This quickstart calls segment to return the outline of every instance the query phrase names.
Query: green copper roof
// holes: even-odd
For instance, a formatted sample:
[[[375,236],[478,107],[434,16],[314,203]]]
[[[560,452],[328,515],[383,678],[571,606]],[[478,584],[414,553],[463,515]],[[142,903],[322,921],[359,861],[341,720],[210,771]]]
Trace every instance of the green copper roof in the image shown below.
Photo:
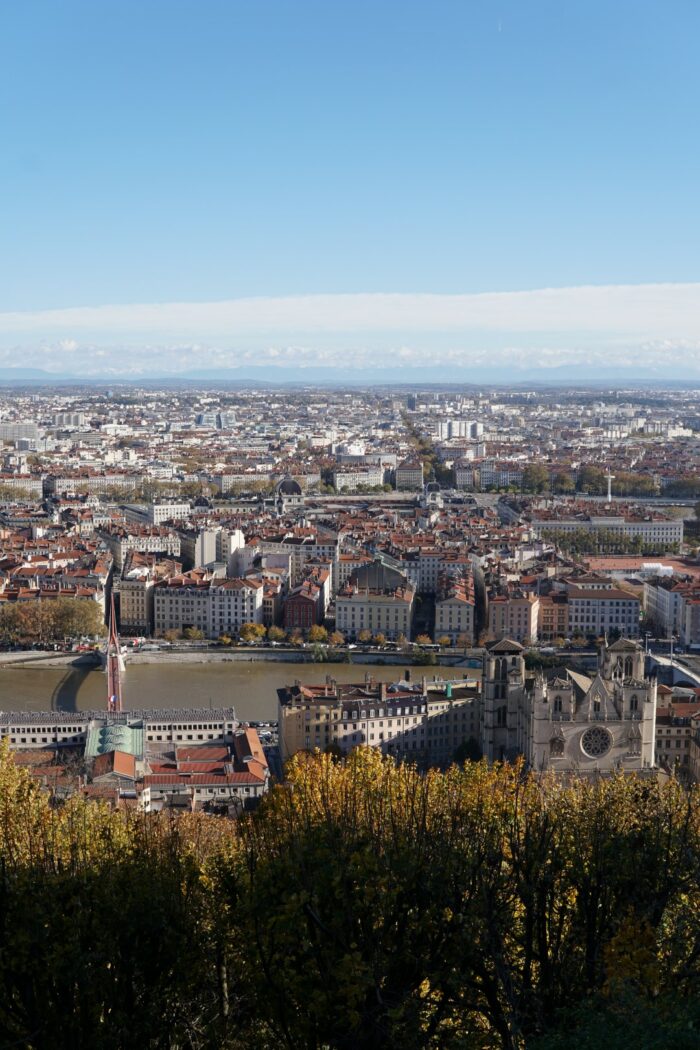
[[[142,724],[130,726],[122,723],[108,723],[97,726],[93,725],[88,731],[85,750],[85,756],[91,758],[117,750],[133,755],[137,758],[143,757],[144,743],[144,732]]]

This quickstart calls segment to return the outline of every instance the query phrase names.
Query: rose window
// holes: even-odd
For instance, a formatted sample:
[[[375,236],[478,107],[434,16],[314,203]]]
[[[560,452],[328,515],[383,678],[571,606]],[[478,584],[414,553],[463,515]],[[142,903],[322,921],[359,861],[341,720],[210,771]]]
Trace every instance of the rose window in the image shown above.
[[[610,733],[605,729],[599,726],[594,726],[585,731],[581,740],[581,745],[583,752],[589,757],[596,758],[603,756],[610,750],[612,743]]]

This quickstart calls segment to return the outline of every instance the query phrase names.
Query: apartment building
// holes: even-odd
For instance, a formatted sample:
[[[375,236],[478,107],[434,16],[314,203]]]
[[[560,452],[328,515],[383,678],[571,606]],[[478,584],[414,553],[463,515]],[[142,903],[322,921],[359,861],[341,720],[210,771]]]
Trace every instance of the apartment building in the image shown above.
[[[532,594],[518,594],[488,596],[488,633],[493,640],[508,639],[521,643],[526,641],[534,642],[538,640],[539,606],[539,598]]]
[[[684,592],[682,596],[682,606],[679,635],[681,643],[685,645],[700,645],[700,587],[695,587]]]
[[[434,634],[436,639],[445,636],[449,637],[452,645],[456,644],[459,639],[466,638],[470,643],[474,640],[475,606],[473,579],[470,573],[457,575],[446,574],[440,575],[435,604],[435,629]]]
[[[580,635],[599,637],[614,631],[627,638],[635,638],[639,636],[640,628],[640,601],[636,596],[625,590],[614,587],[612,583],[603,579],[597,579],[593,581],[582,580],[569,582],[567,589],[568,595],[568,636]]]
[[[477,490],[480,486],[480,475],[479,468],[472,462],[468,459],[460,459],[455,462],[454,468],[456,489]]]
[[[416,591],[410,584],[394,589],[382,589],[360,588],[350,583],[336,597],[336,627],[348,640],[356,639],[362,631],[368,630],[374,635],[382,633],[388,640],[396,640],[400,635],[410,640],[413,605]]]
[[[331,569],[331,590],[337,589],[337,567],[339,551],[339,542],[337,534],[325,529],[307,531],[294,529],[288,532],[254,537],[248,535],[247,542],[253,548],[257,547],[262,554],[287,555],[290,559],[291,584],[298,585],[305,576],[305,566],[308,561],[322,561],[329,564]]]
[[[666,635],[680,634],[683,608],[683,594],[685,585],[676,577],[667,575],[644,581],[643,592],[643,603],[646,616],[653,624],[658,633]]]
[[[181,552],[181,541],[179,535],[163,527],[137,526],[126,528],[112,526],[97,529],[97,534],[110,550],[113,556],[115,569],[122,570],[129,552],[135,552],[179,559]]]
[[[684,535],[683,520],[666,518],[661,515],[649,515],[643,518],[635,518],[613,515],[605,515],[597,516],[583,514],[574,518],[553,515],[546,518],[540,516],[531,520],[531,528],[537,538],[548,532],[565,533],[581,530],[591,531],[602,530],[630,538],[639,538],[642,543],[665,549],[674,544],[682,544]]]
[[[157,581],[182,574],[182,564],[171,560],[156,560],[155,556],[133,552],[128,553],[121,576],[114,581],[113,589],[118,598],[119,631],[125,635],[151,635],[154,630],[154,587]]]
[[[551,642],[559,638],[567,638],[569,630],[569,615],[568,598],[566,594],[553,593],[539,596],[538,623],[538,641],[543,642]]]
[[[167,521],[182,519],[186,519],[190,516],[191,510],[189,502],[171,501],[158,501],[149,503],[146,508],[146,515],[148,522],[152,525],[160,525]]]
[[[139,489],[143,483],[143,475],[136,473],[107,473],[89,472],[66,475],[49,474],[43,478],[43,490],[45,495],[59,497],[74,495],[78,493],[98,494],[116,490],[132,490]]]
[[[368,465],[363,467],[354,467],[346,466],[341,469],[336,469],[332,475],[333,485],[337,492],[352,492],[362,487],[367,488],[373,488],[383,485],[384,471],[382,467]]]
[[[0,488],[15,493],[18,498],[40,499],[43,493],[43,485],[42,478],[36,475],[0,473]]]
[[[399,464],[396,468],[395,474],[396,490],[415,490],[423,488],[424,480],[423,464],[420,460],[412,459],[408,459]]]
[[[221,634],[228,635],[237,633],[245,623],[263,624],[264,584],[261,579],[249,576],[245,578],[229,579],[215,579],[211,581],[209,588],[210,601],[209,606],[209,617],[206,634],[209,638],[218,638]]]
[[[517,464],[489,460],[485,460],[480,464],[479,471],[480,487],[482,491],[494,488],[522,487],[522,467]]]
[[[676,769],[691,772],[693,740],[695,733],[692,720],[700,715],[700,700],[690,701],[662,696],[660,686],[656,715],[656,763],[670,771]]]
[[[344,755],[359,745],[375,747],[398,758],[408,758],[422,765],[442,765],[451,761],[456,750],[464,741],[479,739],[480,702],[478,693],[463,682],[428,682],[425,678],[420,683],[398,682],[394,684],[376,683],[367,673],[363,684],[339,684],[329,674],[324,685],[304,686],[298,681],[292,686],[278,690],[278,721],[281,756],[285,761],[298,751],[337,747]]]

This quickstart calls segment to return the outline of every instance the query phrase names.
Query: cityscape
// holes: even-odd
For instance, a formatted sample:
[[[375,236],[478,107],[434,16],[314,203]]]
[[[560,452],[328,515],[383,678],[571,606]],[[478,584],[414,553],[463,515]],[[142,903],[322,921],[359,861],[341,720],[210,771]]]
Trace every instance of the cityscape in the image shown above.
[[[0,731],[45,786],[67,798],[74,791],[149,811],[175,805],[225,812],[253,807],[296,752],[315,749],[344,755],[361,744],[426,767],[444,768],[464,754],[525,763],[537,771],[661,770],[690,782],[700,779],[700,411],[695,390],[390,389],[185,387],[19,388],[0,402],[3,443],[0,632],[13,703]],[[177,665],[184,688],[178,706],[211,665],[254,662],[268,666],[270,702],[239,722],[233,685],[214,728],[203,710],[128,712],[122,693],[139,665]],[[101,715],[65,688],[42,718],[22,694],[22,670],[75,666],[106,670]],[[620,730],[586,749],[586,724],[617,722]],[[340,684],[331,665],[357,666],[357,681]],[[322,682],[303,684],[306,665],[329,671]],[[65,763],[66,751],[76,752],[84,765]],[[394,680],[378,681],[379,667]]]
[[[0,1050],[697,1050],[700,1044],[700,221],[697,188],[700,6],[685,0],[516,0],[118,0],[27,0],[3,6],[0,304]]]

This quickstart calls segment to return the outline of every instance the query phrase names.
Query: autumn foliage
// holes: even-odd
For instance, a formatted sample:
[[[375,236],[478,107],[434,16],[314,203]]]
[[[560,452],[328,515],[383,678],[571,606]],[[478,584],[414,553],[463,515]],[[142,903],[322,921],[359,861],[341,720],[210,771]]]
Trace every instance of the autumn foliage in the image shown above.
[[[289,786],[275,790],[255,814],[235,824],[208,816],[167,817],[115,811],[77,799],[55,808],[6,754],[0,766],[0,1045],[44,1048],[318,1048],[446,1048],[696,1047],[700,1020],[694,992],[700,977],[700,805],[677,784],[621,776],[593,782],[530,778],[518,767],[488,768],[483,762],[424,775],[360,748],[343,764],[328,756],[299,756],[289,765]]]

